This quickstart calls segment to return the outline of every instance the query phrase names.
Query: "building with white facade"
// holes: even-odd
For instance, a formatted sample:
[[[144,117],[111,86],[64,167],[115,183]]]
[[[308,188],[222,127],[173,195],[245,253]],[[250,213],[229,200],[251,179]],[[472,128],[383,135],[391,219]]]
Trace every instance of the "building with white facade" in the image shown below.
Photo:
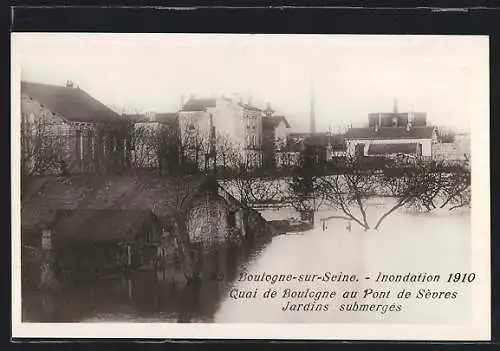
[[[432,157],[432,146],[437,140],[435,128],[431,127],[412,127],[391,127],[376,129],[378,128],[349,128],[345,136],[347,153],[351,155],[374,156],[382,156],[411,155],[428,157]]]
[[[189,157],[194,158],[200,166],[214,162],[217,142],[217,137],[222,137],[230,138],[234,146],[240,150],[242,161],[251,166],[260,166],[262,161],[262,110],[249,104],[245,104],[237,99],[222,96],[218,98],[199,98],[191,97],[183,106],[179,114],[179,124],[181,136],[181,141],[188,151]]]
[[[397,107],[397,100],[395,99],[392,113],[370,113],[368,119],[368,127],[356,128],[349,128],[345,135],[347,153],[351,155],[376,156],[392,157],[401,155],[412,156],[432,157],[433,146],[437,141],[436,127],[427,126],[427,117],[425,112],[409,112],[399,113]]]

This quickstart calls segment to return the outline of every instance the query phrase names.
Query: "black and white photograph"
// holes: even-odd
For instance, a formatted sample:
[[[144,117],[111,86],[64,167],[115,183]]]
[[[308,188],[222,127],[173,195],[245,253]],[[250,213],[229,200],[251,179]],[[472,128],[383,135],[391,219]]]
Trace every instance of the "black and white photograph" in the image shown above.
[[[193,34],[16,33],[12,35],[12,66],[13,224],[12,228],[13,326],[20,335],[127,337],[239,337],[330,338],[487,339],[490,331],[489,218],[489,80],[488,36]]]

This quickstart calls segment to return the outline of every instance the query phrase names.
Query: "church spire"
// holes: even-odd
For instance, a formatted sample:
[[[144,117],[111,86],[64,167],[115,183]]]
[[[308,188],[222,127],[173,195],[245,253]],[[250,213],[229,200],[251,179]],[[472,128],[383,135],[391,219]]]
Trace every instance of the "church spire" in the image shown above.
[[[310,133],[315,133],[316,131],[315,110],[314,95],[314,91],[313,82],[311,78],[310,91],[310,95],[311,93],[310,100],[310,114],[309,119],[310,117],[309,124]]]

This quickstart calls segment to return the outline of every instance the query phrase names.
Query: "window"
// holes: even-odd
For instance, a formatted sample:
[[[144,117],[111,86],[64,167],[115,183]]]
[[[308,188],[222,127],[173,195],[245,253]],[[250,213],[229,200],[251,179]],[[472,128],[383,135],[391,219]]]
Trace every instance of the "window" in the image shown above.
[[[253,135],[252,138],[252,146],[255,146],[253,147],[257,146],[256,137],[256,135]]]

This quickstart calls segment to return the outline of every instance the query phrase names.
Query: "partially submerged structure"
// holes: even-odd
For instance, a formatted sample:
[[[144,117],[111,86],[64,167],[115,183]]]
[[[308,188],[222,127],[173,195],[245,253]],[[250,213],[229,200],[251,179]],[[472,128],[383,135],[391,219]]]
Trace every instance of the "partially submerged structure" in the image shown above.
[[[193,253],[195,247],[210,247],[233,240],[239,240],[263,231],[267,222],[255,211],[244,206],[222,188],[214,180],[195,176],[170,178],[160,177],[153,172],[144,172],[135,175],[117,176],[76,175],[69,177],[38,177],[23,185],[26,189],[21,208],[22,242],[29,247],[52,252],[51,261],[70,267],[70,271],[83,270],[99,271],[113,266],[135,268],[150,264],[174,257],[180,261],[187,276],[196,275]],[[84,248],[87,252],[83,254],[87,259],[68,261]]]

